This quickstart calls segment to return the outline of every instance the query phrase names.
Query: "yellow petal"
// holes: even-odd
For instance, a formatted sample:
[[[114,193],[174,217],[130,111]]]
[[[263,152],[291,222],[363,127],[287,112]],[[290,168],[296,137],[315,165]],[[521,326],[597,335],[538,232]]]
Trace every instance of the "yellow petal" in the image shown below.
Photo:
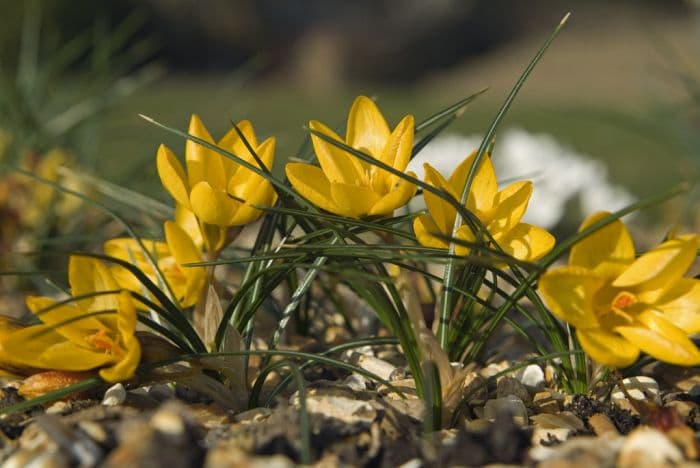
[[[80,341],[84,335],[84,330],[102,327],[102,323],[93,315],[77,306],[75,302],[70,302],[60,305],[55,305],[56,301],[48,297],[28,296],[25,301],[29,309],[44,323],[56,327],[64,335],[70,337],[74,337],[76,341]],[[53,307],[49,310],[45,310],[51,307]]]
[[[274,159],[276,144],[276,140],[273,136],[263,141],[263,142],[256,150],[258,156],[268,170],[272,170]]]
[[[490,220],[482,220],[488,224],[487,229],[495,236],[508,233],[512,229],[519,223],[526,210],[532,191],[532,183],[528,181],[515,182],[496,194],[494,201],[494,205]]]
[[[219,146],[223,148],[242,159],[256,166],[257,164],[250,150],[243,140],[238,134],[235,128],[229,131],[219,142]],[[244,120],[237,124],[251,148],[264,163],[267,168],[271,170],[271,159],[266,161],[266,154],[263,154],[269,149],[265,146],[272,144],[272,150],[274,153],[274,138],[269,138],[259,145],[250,121]],[[237,171],[241,170],[242,166],[228,158],[222,157],[226,173],[227,180],[235,175]]]
[[[534,261],[542,257],[552,250],[555,244],[555,239],[549,232],[541,228],[524,223],[520,223],[502,237],[497,239],[499,245],[504,252],[519,260],[530,261]]]
[[[285,170],[287,176],[294,189],[303,197],[316,206],[331,213],[340,214],[342,210],[336,204],[332,198],[331,194],[330,183],[324,172],[319,168],[310,164],[300,163],[287,163]]]
[[[356,158],[345,151],[315,135],[311,133],[311,140],[320,165],[323,171],[330,182],[336,182],[350,184],[366,184],[367,180],[363,166]],[[317,131],[337,141],[342,142],[339,136],[329,128],[317,121],[309,121],[309,129]]]
[[[330,187],[331,195],[334,202],[340,208],[342,215],[350,217],[357,218],[367,215],[372,207],[379,201],[379,196],[366,186],[360,186],[331,182]]]
[[[654,302],[659,295],[663,294],[664,290],[678,281],[688,269],[695,259],[698,245],[696,236],[686,236],[667,241],[638,258],[619,276],[613,281],[613,286],[626,288],[635,287],[646,294],[640,294],[640,300],[649,303]]]
[[[648,309],[635,317],[637,322],[633,325],[616,327],[615,330],[646,353],[659,360],[672,364],[689,366],[700,364],[700,352],[684,331],[675,326],[660,315]]]
[[[125,292],[121,292],[119,299],[119,309],[117,325],[122,347],[124,348],[125,352],[113,366],[104,368],[100,370],[100,376],[108,382],[114,382],[126,380],[132,377],[140,361],[141,355],[141,348],[139,343],[135,336],[135,331],[137,320],[136,312],[130,295]]]
[[[239,157],[249,161],[253,161],[252,154],[251,156],[245,143],[241,138],[235,128],[231,128],[221,139],[217,145]],[[235,124],[244,136],[250,146],[254,149],[258,149],[258,143],[252,124],[249,120],[243,120]]]
[[[417,190],[415,184],[411,183],[404,179],[400,179],[397,183],[389,192],[381,198],[373,205],[368,214],[371,216],[378,215],[387,216],[391,216],[396,209],[406,204],[415,194]],[[416,177],[415,173],[409,171],[407,174],[412,177]]]
[[[178,203],[175,208],[175,221],[182,229],[186,231],[188,235],[193,241],[198,248],[202,248],[203,240],[199,224],[196,217],[192,211],[183,205]]]
[[[177,202],[189,208],[189,189],[185,172],[182,166],[170,149],[163,145],[159,146],[157,154],[157,170],[161,181],[164,187]]]
[[[407,114],[399,123],[391,134],[382,151],[380,160],[386,164],[393,167],[398,170],[404,171],[410,159],[413,146],[414,132],[414,128],[415,124],[413,116]],[[384,190],[391,190],[394,185],[401,179],[398,176],[373,166],[371,171],[375,172],[385,180]]]
[[[419,243],[424,246],[434,248],[443,249],[447,249],[449,246],[447,242],[434,236],[434,233],[440,233],[441,230],[435,223],[432,217],[428,215],[421,215],[415,219],[413,225],[414,232]]]
[[[246,197],[247,203],[242,205],[238,210],[232,221],[232,225],[242,225],[250,223],[260,218],[265,213],[251,205],[270,207],[276,203],[277,199],[277,194],[272,185],[266,180],[262,180],[254,192]]]
[[[465,224],[459,227],[456,234],[457,239],[469,243],[474,244],[476,241],[476,237],[469,226]],[[456,244],[455,250],[455,254],[461,256],[465,256],[469,254],[471,250],[471,248],[465,245],[460,244]]]
[[[136,240],[132,238],[119,238],[106,241],[103,245],[103,250],[105,255],[123,260],[132,263],[149,276],[153,276],[154,272],[150,262],[144,253],[142,248]],[[166,243],[147,239],[141,239],[143,245],[156,261],[170,255],[170,251]],[[124,285],[115,277],[119,285]],[[112,273],[116,268],[109,268]],[[121,270],[125,270],[123,267],[117,267]]]
[[[3,342],[3,350],[13,357],[14,362],[37,369],[42,369],[78,371],[93,369],[109,363],[111,358],[107,353],[97,352],[68,340],[56,331],[53,326],[45,325],[34,325],[17,331],[6,338]]]
[[[227,233],[228,227],[222,227],[206,223],[202,223],[202,235],[206,249],[210,256],[218,252],[228,244],[229,240],[227,237]]]
[[[135,266],[145,274],[157,285],[158,279],[151,263],[147,258],[138,242],[132,238],[120,238],[107,241],[103,244],[103,249],[106,255],[123,260]],[[109,267],[109,272],[121,289],[125,289],[149,296],[145,287],[139,279],[127,269],[115,264]],[[167,263],[171,255],[168,245],[164,242],[149,240],[141,240],[144,246],[167,277]],[[138,303],[138,307],[142,309],[148,309],[143,303]],[[168,282],[174,287],[172,278],[168,278]]]
[[[591,269],[608,278],[612,278],[618,275],[629,265],[634,261],[635,256],[634,245],[627,229],[621,221],[617,220],[583,239],[571,248],[569,262],[573,266],[579,266]],[[608,215],[608,212],[598,212],[588,217],[579,228],[579,232]]]
[[[576,332],[577,337],[583,349],[592,359],[601,364],[609,367],[618,368],[623,368],[632,365],[639,357],[640,351],[637,346],[618,334],[606,331],[594,329],[577,329]]]
[[[379,159],[390,136],[390,132],[388,124],[374,102],[370,99],[364,96],[360,96],[355,99],[350,110],[347,123],[346,140],[347,144],[357,149],[364,149],[374,157]]]
[[[69,259],[69,269],[68,273],[72,296],[79,296],[96,292],[118,290],[119,286],[109,270],[100,260],[92,258],[73,255]],[[112,294],[107,295],[99,295],[86,299],[82,299],[77,302],[78,307],[87,311],[97,311],[112,310],[116,308],[116,297]]]
[[[441,197],[424,189],[423,196],[429,212],[440,232],[446,235],[451,235],[456,215],[456,209],[449,203]],[[450,186],[441,174],[425,162],[424,167],[426,183],[451,195],[455,198],[459,196],[453,192]]]
[[[220,226],[230,226],[231,219],[234,217],[236,211],[241,204],[240,202],[228,196],[224,191],[216,190],[206,181],[202,181],[194,186],[190,194],[190,198],[192,210],[199,219],[205,223]]]
[[[467,208],[473,212],[486,212],[492,209],[498,190],[497,181],[495,171],[488,155],[484,155],[475,174],[467,200]],[[457,167],[449,179],[449,183],[455,192],[457,200],[459,200],[472,165],[478,152],[474,151]]]
[[[198,143],[188,139],[185,147],[187,170],[190,188],[202,181],[206,181],[216,189],[225,189],[226,175],[224,166],[222,160],[223,156],[214,151],[207,148]],[[209,132],[201,120],[198,115],[192,115],[190,122],[188,133],[213,145],[214,141]]]
[[[662,313],[667,320],[687,333],[692,334],[700,332],[700,280],[683,278],[679,280],[654,304],[654,308]]]
[[[598,321],[595,315],[593,305],[594,294],[604,285],[604,280],[594,272],[588,269],[572,266],[568,266],[551,270],[544,273],[539,280],[539,290],[546,304],[554,315],[580,329],[589,329],[598,327]]]
[[[267,180],[263,177],[244,167],[240,167],[233,177],[229,179],[227,189],[229,193],[240,199],[247,200],[257,191],[257,187]],[[265,166],[269,169],[271,168],[274,156],[275,140],[271,138],[264,142],[256,152]],[[258,163],[253,163],[256,167]]]
[[[185,289],[179,299],[183,307],[188,307],[194,305],[205,285],[206,279],[206,272],[204,267],[185,267],[179,266],[184,264],[201,262],[202,258],[201,253],[187,233],[176,224],[171,221],[166,221],[164,225],[164,230],[167,243],[177,264],[186,278]]]

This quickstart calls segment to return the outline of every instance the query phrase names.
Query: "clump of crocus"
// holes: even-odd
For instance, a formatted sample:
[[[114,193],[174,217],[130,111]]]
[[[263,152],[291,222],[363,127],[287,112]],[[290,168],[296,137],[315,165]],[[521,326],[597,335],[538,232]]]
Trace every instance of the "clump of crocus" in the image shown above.
[[[71,288],[72,300],[59,302],[52,298],[29,296],[25,302],[41,323],[24,327],[16,327],[7,322],[0,323],[0,367],[13,374],[28,375],[49,371],[61,373],[92,371],[108,382],[124,381],[132,377],[140,361],[141,349],[135,334],[137,315],[130,292],[122,291],[106,266],[96,259],[72,256],[69,262],[69,281]]]
[[[519,260],[532,261],[540,258],[553,248],[555,241],[550,233],[539,227],[520,222],[526,210],[532,191],[532,183],[528,181],[516,182],[499,191],[495,171],[488,155],[485,155],[480,162],[472,182],[466,202],[466,207],[486,229],[491,237],[504,252]],[[457,211],[453,205],[437,195],[425,190],[423,196],[429,212],[416,218],[413,225],[417,240],[423,245],[446,250],[449,246],[449,241],[445,239],[452,236]],[[425,182],[451,195],[455,200],[459,200],[470,170],[475,160],[476,152],[472,152],[455,170],[448,181],[429,164],[425,164]],[[456,238],[467,243],[476,243],[477,236],[468,224],[464,223],[457,229]],[[456,245],[457,255],[466,255],[471,250],[463,245]]]
[[[539,281],[539,289],[546,303],[556,316],[574,326],[579,343],[592,359],[605,366],[620,368],[634,364],[642,351],[661,361],[681,365],[700,365],[700,351],[687,336],[700,331],[700,280],[683,277],[695,259],[700,240],[697,235],[684,235],[667,241],[637,258],[632,240],[624,224],[617,220],[581,240],[571,249],[568,266],[553,269],[545,273]],[[610,213],[600,212],[589,217],[581,226],[581,231]]]
[[[203,258],[201,248],[196,242],[199,231],[187,223],[190,216],[176,216],[176,222],[168,221],[164,222],[164,230],[166,242],[151,240],[141,240],[144,246],[155,261],[173,293],[182,307],[191,307],[199,300],[206,283],[206,270],[201,267],[183,267],[184,264],[202,262]],[[103,248],[105,254],[134,264],[156,284],[160,283],[151,263],[136,240],[132,238],[119,238],[110,240],[104,243]],[[144,286],[130,271],[116,264],[111,270],[113,275],[120,287],[139,293],[144,293]],[[182,209],[176,211],[181,214]]]
[[[246,224],[258,219],[264,213],[253,206],[272,206],[276,201],[277,195],[269,181],[233,160],[189,139],[185,149],[186,167],[182,166],[173,152],[164,145],[159,146],[157,157],[157,170],[164,187],[177,202],[194,213],[198,220],[207,251],[212,258],[231,240],[227,233],[229,228]],[[193,115],[190,121],[189,134],[216,146],[260,168],[246,142],[268,170],[272,168],[274,158],[275,140],[272,136],[259,144],[251,123],[245,120],[236,125],[245,138],[241,138],[235,128],[230,130],[216,143],[198,116]]]
[[[368,216],[390,216],[394,210],[406,204],[416,191],[416,186],[397,175],[363,161],[312,132],[311,139],[320,167],[304,163],[289,163],[286,167],[286,175],[296,191],[313,204],[329,212],[343,216],[357,218]],[[414,119],[412,115],[405,116],[391,132],[384,117],[372,100],[363,95],[355,99],[348,116],[345,140],[323,124],[314,120],[309,122],[310,129],[367,154],[377,160],[403,173],[409,161],[413,145],[414,131]],[[410,177],[415,177],[415,173],[409,172]]]

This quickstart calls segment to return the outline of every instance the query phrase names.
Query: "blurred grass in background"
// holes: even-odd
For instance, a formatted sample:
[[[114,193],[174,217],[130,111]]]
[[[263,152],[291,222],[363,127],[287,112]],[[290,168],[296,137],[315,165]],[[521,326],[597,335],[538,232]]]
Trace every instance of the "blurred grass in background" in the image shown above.
[[[101,127],[88,150],[97,175],[139,190],[156,188],[154,154],[160,141],[181,149],[184,143],[152,127],[138,117],[139,112],[184,129],[191,113],[199,113],[218,136],[235,120],[251,118],[262,136],[278,136],[276,171],[293,155],[306,134],[303,127],[310,118],[341,124],[344,111],[357,93],[376,96],[391,119],[410,112],[421,118],[483,87],[491,87],[449,131],[467,134],[482,132],[534,48],[565,11],[572,10],[572,20],[530,79],[507,118],[507,124],[549,134],[578,151],[608,163],[612,180],[642,196],[696,175],[699,160],[696,104],[689,86],[698,76],[691,66],[700,55],[696,10],[687,2],[558,2],[452,1],[312,2],[290,1],[145,1],[75,2],[43,0],[44,41],[59,42],[99,22],[113,26],[136,10],[146,18],[144,29],[135,34],[134,41],[151,38],[160,45],[155,59],[169,67],[166,76],[117,101],[96,117]],[[22,2],[0,1],[5,14],[0,22],[0,49],[4,67],[13,66],[13,54],[21,34]],[[90,73],[85,63],[76,63],[73,74]]]

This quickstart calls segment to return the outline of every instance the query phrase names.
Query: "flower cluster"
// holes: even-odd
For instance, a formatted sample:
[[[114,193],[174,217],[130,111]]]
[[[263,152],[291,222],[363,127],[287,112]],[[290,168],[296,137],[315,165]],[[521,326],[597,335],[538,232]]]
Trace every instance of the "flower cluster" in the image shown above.
[[[642,351],[659,360],[680,365],[700,365],[700,351],[687,336],[700,331],[700,280],[682,277],[695,259],[700,240],[697,235],[687,235],[669,240],[636,258],[634,245],[624,224],[618,220],[600,229],[582,240],[571,249],[568,266],[552,269],[543,275],[539,283],[540,291],[554,314],[576,328],[576,335],[584,350],[597,362],[612,367],[626,367],[635,362]],[[582,230],[609,214],[602,211],[589,217],[581,226]]]
[[[165,188],[177,203],[194,214],[200,227],[205,246],[211,257],[223,249],[230,240],[226,231],[231,227],[243,225],[257,220],[263,213],[254,206],[272,206],[276,202],[277,194],[268,180],[206,146],[188,139],[185,150],[186,167],[184,168],[170,149],[163,145],[158,148],[157,159],[158,174]],[[241,121],[216,143],[199,117],[194,114],[190,120],[189,134],[224,151],[232,154],[261,169],[255,157],[261,161],[267,170],[271,170],[274,159],[275,139],[271,137],[259,144],[250,121]]]
[[[72,255],[69,261],[70,298],[28,297],[26,303],[39,322],[22,327],[0,320],[0,370],[29,378],[20,392],[31,397],[88,375],[110,382],[133,380],[147,353],[137,330],[137,322],[162,334],[170,358],[172,348],[191,355],[211,349],[240,351],[243,342],[237,320],[255,315],[255,309],[238,315],[240,302],[223,310],[219,295],[236,296],[234,287],[222,287],[213,270],[243,226],[260,219],[267,210],[283,215],[323,219],[306,238],[345,242],[344,248],[371,248],[367,239],[379,239],[387,244],[401,237],[389,250],[427,252],[426,260],[440,256],[456,269],[463,298],[443,300],[439,326],[446,327],[451,318],[463,313],[453,330],[429,329],[422,301],[408,271],[420,271],[420,262],[407,257],[396,261],[395,287],[362,292],[384,308],[379,314],[393,332],[415,333],[412,339],[398,337],[417,383],[427,360],[438,365],[445,391],[443,396],[455,408],[461,401],[462,372],[451,369],[453,357],[467,355],[461,326],[472,321],[477,331],[492,317],[504,317],[493,304],[493,297],[513,298],[495,283],[506,275],[516,290],[527,291],[553,329],[557,318],[575,327],[576,341],[567,336],[559,342],[577,342],[592,359],[605,366],[624,367],[633,364],[642,352],[659,360],[681,365],[700,365],[700,352],[688,336],[700,331],[700,280],[684,277],[696,257],[700,236],[676,236],[638,257],[626,226],[607,212],[589,216],[571,250],[569,265],[550,269],[540,276],[538,288],[549,311],[529,286],[556,260],[555,237],[543,228],[522,221],[534,188],[527,179],[500,187],[490,155],[470,152],[447,179],[426,162],[423,182],[406,167],[422,144],[413,142],[417,128],[412,115],[405,115],[392,129],[373,100],[360,95],[350,107],[344,138],[319,121],[309,121],[310,137],[318,164],[291,162],[284,167],[289,184],[273,176],[275,138],[259,141],[249,120],[241,121],[216,142],[197,115],[191,117],[184,164],[164,144],[157,149],[156,166],[162,185],[175,201],[174,219],[164,221],[162,239],[114,238],[102,244],[104,255]],[[276,272],[272,284],[265,284],[266,274],[290,258],[270,248],[255,260],[264,259],[249,276],[254,283],[237,298],[258,308],[265,298],[251,296],[273,291],[288,274]],[[221,374],[200,387],[210,389],[246,374],[240,357],[215,369]],[[393,215],[416,195],[420,186],[427,210],[407,217]],[[269,248],[277,232],[306,227],[298,219],[275,221],[267,232]],[[363,273],[385,274],[386,257],[377,256],[357,268]],[[197,386],[195,365],[182,372]],[[532,283],[523,285],[525,268],[532,267]],[[445,273],[441,291],[446,297],[450,289]],[[309,259],[302,248],[300,258],[320,263],[325,257]],[[287,191],[279,210],[277,190]],[[299,287],[305,295],[311,282],[304,280]],[[216,359],[199,359],[200,364],[220,362]],[[54,376],[55,385],[46,385],[47,375]],[[427,300],[437,304],[433,290]],[[364,235],[376,227],[379,235]],[[491,288],[492,294],[482,294],[482,288]],[[300,264],[292,264],[288,271],[296,271]],[[478,320],[466,315],[482,313]],[[495,269],[493,280],[484,278]],[[399,310],[394,318],[388,310]]]
[[[46,297],[27,297],[27,305],[41,323],[20,328],[7,321],[0,324],[0,362],[3,369],[11,374],[24,375],[34,375],[48,370],[72,372],[97,370],[102,378],[111,383],[131,378],[140,362],[141,348],[135,336],[137,313],[130,294],[120,290],[118,283],[105,265],[97,259],[72,256],[69,262],[69,280],[72,296],[70,300],[59,301]]]
[[[320,167],[303,163],[289,163],[286,167],[287,177],[297,192],[318,207],[335,214],[355,218],[370,216],[390,216],[398,208],[406,204],[416,191],[416,185],[384,169],[360,160],[332,143],[333,140],[365,153],[376,160],[401,172],[405,171],[411,155],[414,135],[414,119],[412,115],[406,115],[392,131],[376,105],[369,98],[361,96],[354,101],[348,116],[345,140],[341,139],[332,129],[313,119],[308,126],[313,132],[311,138]],[[415,177],[415,173],[409,172],[408,176]],[[327,140],[318,135],[324,135]]]

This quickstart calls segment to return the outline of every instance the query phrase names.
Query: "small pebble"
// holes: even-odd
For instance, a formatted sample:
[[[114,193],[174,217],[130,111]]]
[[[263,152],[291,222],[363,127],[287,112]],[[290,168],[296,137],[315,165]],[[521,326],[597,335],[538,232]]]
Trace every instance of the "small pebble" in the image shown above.
[[[148,390],[148,395],[155,399],[159,401],[163,401],[174,398],[175,393],[171,386],[164,384],[156,384],[151,386]]]
[[[376,419],[377,413],[375,409],[366,401],[355,399],[333,396],[307,396],[306,401],[306,408],[309,413],[321,414],[328,418],[333,418],[344,422],[348,424],[352,424],[360,422],[369,423]]]
[[[465,400],[471,405],[479,405],[484,403],[488,398],[488,388],[487,381],[482,376],[475,372],[470,372],[464,376],[464,381],[462,393]]]
[[[573,430],[566,428],[547,428],[535,427],[532,433],[531,442],[533,447],[550,444],[551,445],[554,440],[561,442],[565,441],[573,434]]]
[[[532,416],[531,419],[536,427],[549,428],[562,428],[569,429],[573,431],[581,431],[585,430],[585,423],[573,413],[569,411],[563,411],[556,414],[548,414],[546,413]]]
[[[545,374],[543,370],[539,365],[531,364],[521,369],[517,372],[516,377],[527,389],[533,393],[542,390],[545,386]]]
[[[93,421],[84,420],[86,421],[79,421],[77,424],[78,427],[94,441],[100,444],[107,444],[109,437],[105,429],[99,424]]]
[[[490,420],[495,420],[500,414],[510,414],[513,419],[517,424],[524,425],[528,424],[528,416],[527,409],[522,400],[513,395],[509,395],[504,397],[489,400],[485,403],[483,418]]]
[[[547,364],[545,367],[544,374],[544,378],[546,385],[552,385],[554,382],[556,375],[556,369],[551,364]]]
[[[532,401],[537,413],[556,413],[561,410],[559,402],[550,391],[543,391],[535,394]]]
[[[70,465],[68,461],[64,455],[57,451],[52,450],[50,451],[35,452],[27,454],[22,454],[22,450],[5,461],[2,468],[68,468]],[[21,455],[16,459],[15,455]]]
[[[665,406],[675,409],[678,414],[684,419],[688,418],[691,414],[692,410],[697,412],[698,408],[697,404],[691,401],[678,400],[674,400],[669,402]]]
[[[48,414],[62,414],[67,412],[71,407],[70,401],[57,401],[47,408],[45,411]]]
[[[623,441],[622,437],[610,440],[587,436],[576,436],[559,445],[548,447],[542,445],[531,448],[528,453],[530,458],[537,463],[537,468],[563,468],[576,467],[581,468],[604,467],[614,467],[619,448]]]
[[[424,466],[425,466],[423,461],[417,458],[414,458],[404,463],[397,468],[420,468]]]
[[[590,416],[587,422],[592,431],[597,435],[601,437],[605,437],[618,436],[620,433],[615,425],[606,414],[602,413],[597,413],[591,416]]]
[[[235,414],[233,418],[235,422],[242,423],[255,423],[260,422],[268,418],[273,412],[268,408],[260,407],[244,411],[240,413]]]
[[[503,362],[489,364],[485,367],[479,371],[482,377],[487,379],[501,372],[502,372],[508,368],[510,364],[506,361],[501,361]]]
[[[641,426],[633,431],[625,438],[618,457],[617,466],[621,468],[630,468],[659,466],[666,466],[679,463],[684,459],[683,453],[660,431],[647,427]]]
[[[117,383],[106,390],[103,398],[101,404],[105,406],[116,406],[122,404],[126,399],[127,393],[124,387],[121,383]]]
[[[150,423],[151,427],[152,427],[160,432],[176,438],[182,437],[186,431],[185,422],[179,414],[169,409],[161,409],[152,416]]]
[[[653,378],[646,376],[636,376],[623,379],[622,382],[630,397],[637,400],[657,399],[659,395],[659,384]],[[611,395],[611,398],[614,402],[628,398],[619,386],[615,386]]]
[[[379,358],[365,354],[356,353],[352,353],[350,357],[350,362],[363,369],[376,375],[385,380],[389,380],[392,374],[396,370],[396,366]]]
[[[355,391],[361,391],[367,389],[367,380],[364,376],[357,374],[353,373],[344,379],[343,384],[349,388]]]
[[[496,394],[499,399],[511,395],[516,397],[523,402],[527,403],[531,402],[531,397],[527,388],[518,379],[511,377],[505,376],[498,380]]]

